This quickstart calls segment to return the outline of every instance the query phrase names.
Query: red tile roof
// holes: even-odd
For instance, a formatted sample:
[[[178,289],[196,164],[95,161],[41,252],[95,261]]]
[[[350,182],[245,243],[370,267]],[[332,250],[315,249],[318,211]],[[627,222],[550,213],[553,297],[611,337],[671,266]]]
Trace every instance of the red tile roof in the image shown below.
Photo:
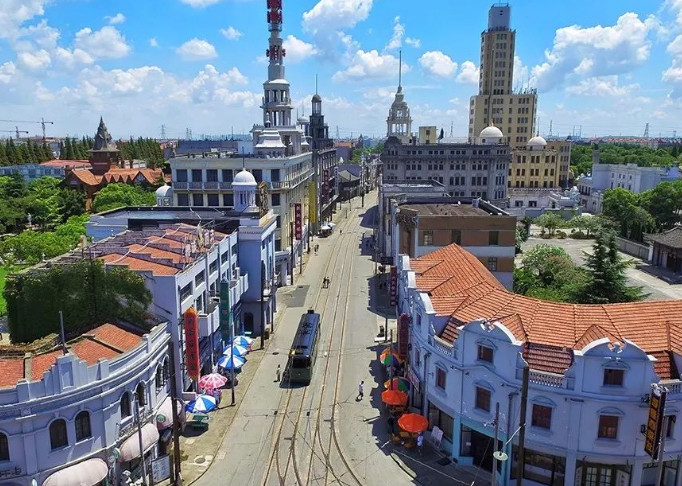
[[[18,381],[24,377],[24,362],[23,358],[12,358],[10,359],[0,359],[0,388],[10,387],[15,386]]]
[[[40,164],[41,166],[45,166],[57,168],[71,169],[76,168],[91,168],[91,165],[88,160],[66,160],[54,159],[56,160],[47,161]]]
[[[132,271],[150,271],[153,275],[168,276],[177,274],[180,270],[174,266],[161,264],[159,263],[136,258],[133,256],[127,256],[116,253],[112,253],[110,254],[101,256],[99,258],[109,265],[118,265],[127,267]]]
[[[558,357],[556,349],[578,350],[597,339],[607,338],[614,342],[632,341],[648,353],[665,360],[665,354],[671,352],[682,354],[682,300],[654,301],[600,305],[588,305],[550,302],[515,294],[505,289],[475,256],[454,244],[410,261],[410,268],[415,271],[418,290],[429,293],[434,308],[439,315],[450,315],[451,319],[441,334],[442,338],[452,343],[458,334],[457,327],[474,319],[498,320],[510,330],[518,340],[532,344],[531,365],[534,369],[557,372],[566,363],[562,361],[552,362],[551,356]],[[661,378],[677,377],[677,370],[668,364],[660,363],[654,366],[664,374]],[[536,346],[546,346],[545,350],[538,350]]]
[[[69,177],[74,177],[86,185],[93,186],[98,186],[101,182],[101,176],[97,176],[92,173],[89,169],[76,169],[71,172]]]

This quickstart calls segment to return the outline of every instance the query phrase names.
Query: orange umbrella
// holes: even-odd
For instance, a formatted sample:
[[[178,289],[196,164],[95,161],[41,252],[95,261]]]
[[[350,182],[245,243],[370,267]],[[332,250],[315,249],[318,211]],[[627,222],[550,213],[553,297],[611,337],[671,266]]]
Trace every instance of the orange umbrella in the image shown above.
[[[394,390],[387,390],[381,393],[382,401],[388,405],[394,406],[407,404],[408,399],[408,395],[402,391]]]
[[[398,421],[398,425],[404,430],[408,432],[415,433],[419,433],[425,431],[428,427],[428,419],[422,415],[413,413],[409,413],[401,416]]]

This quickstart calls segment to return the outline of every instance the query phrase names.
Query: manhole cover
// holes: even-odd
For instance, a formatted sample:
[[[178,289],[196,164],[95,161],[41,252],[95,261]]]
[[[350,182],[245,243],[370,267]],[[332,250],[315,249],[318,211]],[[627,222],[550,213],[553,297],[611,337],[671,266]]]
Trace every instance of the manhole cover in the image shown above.
[[[203,456],[197,456],[194,461],[197,464],[202,464],[206,462],[206,458]]]

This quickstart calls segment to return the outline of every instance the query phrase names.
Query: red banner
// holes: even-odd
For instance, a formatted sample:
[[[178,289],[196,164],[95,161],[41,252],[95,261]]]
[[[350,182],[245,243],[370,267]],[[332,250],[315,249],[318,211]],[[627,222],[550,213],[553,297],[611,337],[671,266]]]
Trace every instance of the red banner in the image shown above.
[[[397,302],[397,271],[396,267],[392,267],[390,271],[390,305],[395,306]]]
[[[398,341],[398,352],[401,359],[404,360],[407,358],[408,354],[409,332],[409,328],[410,318],[405,312],[399,316],[397,333]]]
[[[302,237],[302,205],[303,204],[299,203],[294,204],[295,214],[295,238],[301,241]]]
[[[190,308],[184,313],[185,337],[185,357],[187,374],[194,380],[198,380],[200,373],[200,354],[198,328],[198,316],[194,308]]]
[[[325,169],[326,170],[323,170],[324,193],[324,200],[325,204],[329,202],[329,170]]]

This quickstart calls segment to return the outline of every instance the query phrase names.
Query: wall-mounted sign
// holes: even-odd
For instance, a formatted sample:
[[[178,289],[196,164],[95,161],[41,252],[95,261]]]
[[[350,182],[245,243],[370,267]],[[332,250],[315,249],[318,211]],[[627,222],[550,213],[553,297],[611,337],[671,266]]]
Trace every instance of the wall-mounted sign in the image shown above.
[[[410,317],[405,313],[401,314],[397,324],[398,324],[397,334],[398,342],[398,352],[401,359],[404,360],[408,357],[409,331],[409,327]]]
[[[200,354],[198,328],[198,316],[193,307],[187,310],[184,315],[185,337],[185,354],[186,368],[188,376],[195,380],[198,380],[200,373]]]
[[[225,344],[230,341],[231,316],[230,291],[229,282],[224,281],[220,283],[220,301],[219,308],[220,312],[219,325],[222,340]]]
[[[644,449],[647,454],[651,456],[654,461],[658,460],[660,442],[663,431],[665,402],[668,391],[663,388],[657,386],[653,388],[650,400],[650,405],[646,428]]]
[[[323,172],[324,192],[323,190],[324,198],[324,202],[325,204],[329,202],[329,169],[324,169]]]
[[[295,221],[295,238],[301,241],[302,237],[302,203],[294,203]]]
[[[390,305],[395,306],[397,302],[397,271],[396,267],[392,267],[390,271]]]
[[[170,455],[164,455],[152,461],[152,481],[154,485],[166,479],[170,478]]]

